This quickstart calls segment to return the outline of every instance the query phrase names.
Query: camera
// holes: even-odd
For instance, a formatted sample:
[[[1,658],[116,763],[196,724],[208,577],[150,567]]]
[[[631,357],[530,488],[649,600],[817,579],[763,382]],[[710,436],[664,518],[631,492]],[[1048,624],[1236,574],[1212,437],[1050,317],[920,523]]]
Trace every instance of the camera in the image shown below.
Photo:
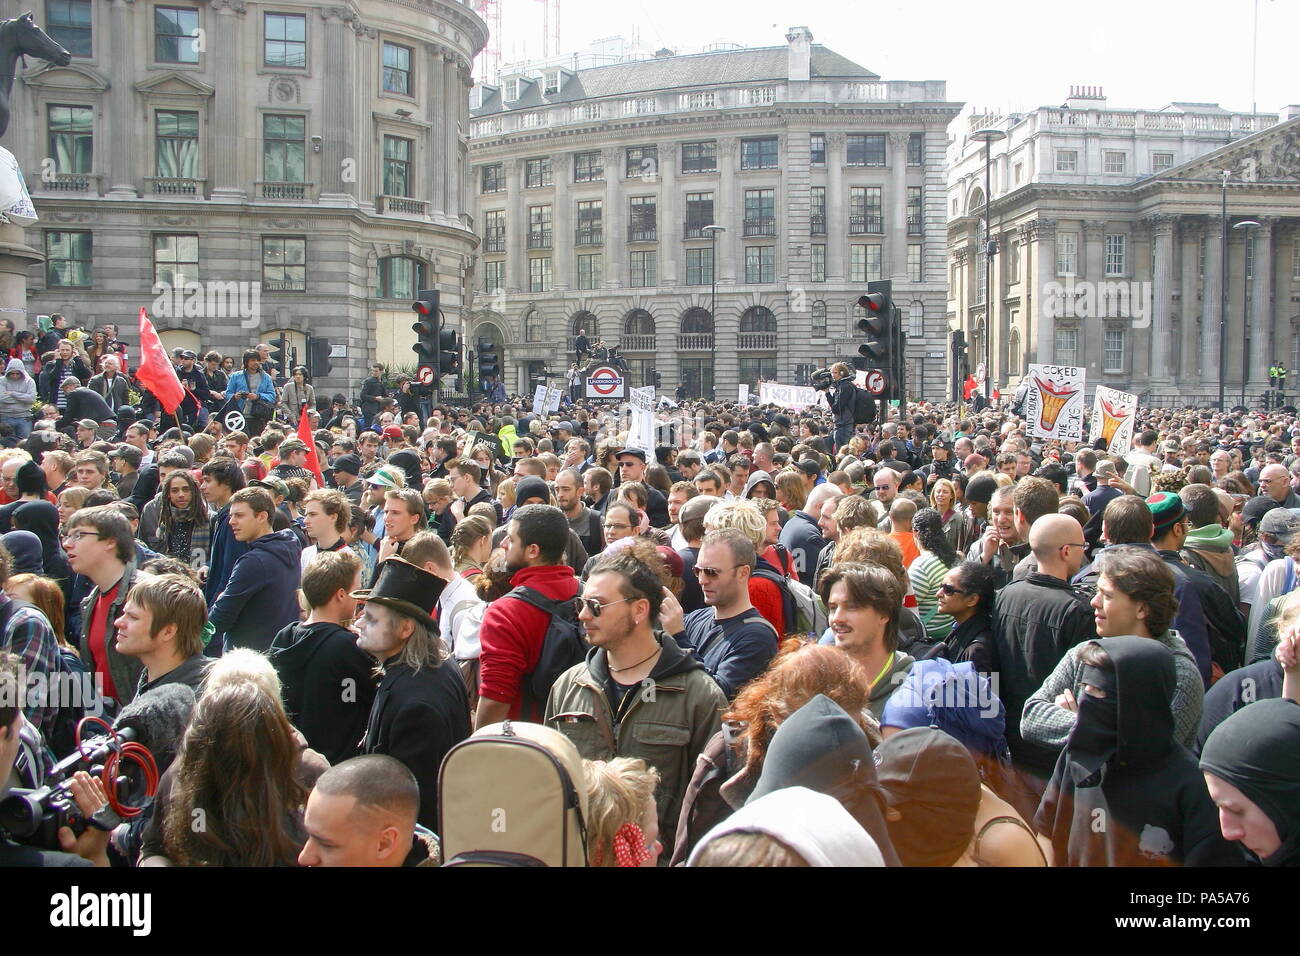
[[[810,384],[815,390],[822,391],[831,388],[833,384],[833,378],[832,374],[828,368],[821,368],[813,371],[810,376]]]

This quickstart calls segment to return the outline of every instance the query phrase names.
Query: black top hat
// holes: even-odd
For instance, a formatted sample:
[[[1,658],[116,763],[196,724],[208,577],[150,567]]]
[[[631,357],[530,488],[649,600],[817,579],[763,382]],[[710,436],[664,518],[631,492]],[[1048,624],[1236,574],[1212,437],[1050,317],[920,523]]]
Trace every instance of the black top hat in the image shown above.
[[[438,624],[432,616],[446,583],[443,579],[397,556],[392,556],[379,564],[376,577],[371,588],[351,592],[351,597],[383,605],[422,622],[436,637],[439,633]]]

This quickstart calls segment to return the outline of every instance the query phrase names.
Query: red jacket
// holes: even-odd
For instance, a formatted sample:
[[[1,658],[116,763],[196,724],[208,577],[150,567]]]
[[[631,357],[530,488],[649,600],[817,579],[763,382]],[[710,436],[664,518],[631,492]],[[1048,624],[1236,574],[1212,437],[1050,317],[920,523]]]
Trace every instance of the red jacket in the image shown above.
[[[479,682],[479,696],[510,705],[509,718],[540,722],[545,701],[537,701],[537,713],[520,715],[523,699],[523,679],[535,669],[550,618],[546,613],[518,599],[506,596],[492,602],[485,611],[480,630],[481,652]],[[524,568],[514,573],[512,586],[527,586],[554,600],[566,600],[577,596],[579,583],[569,566],[537,566]]]

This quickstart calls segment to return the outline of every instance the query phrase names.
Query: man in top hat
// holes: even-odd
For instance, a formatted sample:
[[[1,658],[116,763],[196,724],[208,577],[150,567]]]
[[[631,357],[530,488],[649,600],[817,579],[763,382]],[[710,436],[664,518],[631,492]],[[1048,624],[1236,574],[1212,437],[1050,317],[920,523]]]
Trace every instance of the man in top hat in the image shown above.
[[[433,614],[446,581],[399,557],[390,557],[379,564],[373,587],[350,595],[366,602],[365,611],[356,626],[358,647],[380,661],[384,673],[371,710],[361,751],[366,754],[386,754],[402,762],[414,775],[420,788],[419,824],[435,830],[438,826],[437,782],[439,767],[448,751],[471,734],[467,691],[458,667],[449,663]]]

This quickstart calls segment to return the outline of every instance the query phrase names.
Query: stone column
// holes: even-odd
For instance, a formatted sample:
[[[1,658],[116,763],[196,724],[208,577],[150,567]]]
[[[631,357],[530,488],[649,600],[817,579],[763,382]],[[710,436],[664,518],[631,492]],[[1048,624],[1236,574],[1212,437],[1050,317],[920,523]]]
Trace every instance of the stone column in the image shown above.
[[[138,128],[134,104],[134,70],[137,58],[134,53],[133,0],[112,0],[109,30],[112,54],[108,62],[111,85],[108,94],[109,114],[112,118],[109,153],[110,167],[107,171],[107,197],[120,199],[137,197],[137,173],[135,161],[137,139],[150,135],[148,119]],[[142,175],[153,176],[153,170],[144,170]]]
[[[240,67],[241,36],[244,25],[245,0],[213,0],[211,8],[214,12],[211,42],[208,47],[208,55],[212,57],[212,71],[214,90],[212,101],[211,187],[212,200],[243,201],[247,194],[240,172],[240,161],[245,151],[243,147],[249,132],[241,115],[240,79],[242,75]],[[252,142],[257,142],[258,130],[252,130]],[[253,179],[260,178],[260,167]]]
[[[430,124],[421,161],[426,174],[427,191],[418,196],[427,200],[430,217],[435,221],[445,223],[453,214],[447,203],[448,190],[447,183],[449,173],[445,160],[445,140],[447,136],[447,113],[450,103],[444,68],[442,47],[427,43],[424,47],[425,90],[426,116]]]
[[[889,278],[895,283],[907,282],[906,253],[908,240],[906,219],[907,203],[907,173],[906,158],[909,133],[892,133],[888,135],[890,166],[888,186],[889,197],[886,218],[886,238],[884,252],[886,260],[883,264],[882,275]]]
[[[1251,280],[1250,345],[1248,384],[1251,390],[1264,390],[1268,385],[1267,368],[1273,360],[1283,356],[1271,354],[1274,322],[1273,290],[1273,269],[1274,231],[1277,221],[1273,218],[1262,218],[1260,226],[1250,230],[1253,241],[1253,276]]]
[[[842,283],[847,279],[846,210],[848,202],[843,183],[843,163],[845,154],[846,134],[837,132],[828,135],[827,148],[828,182],[826,193],[827,249],[827,282],[832,283]]]
[[[1219,325],[1221,312],[1221,260],[1219,243],[1221,234],[1222,218],[1218,216],[1208,216],[1205,221],[1204,232],[1206,247],[1202,299],[1202,320],[1200,342],[1201,385],[1217,387],[1220,377],[1221,342]]]
[[[528,288],[528,269],[526,239],[529,227],[525,196],[525,161],[521,159],[511,159],[504,162],[509,194],[507,218],[507,270],[505,286],[509,292],[526,292]]]
[[[1106,222],[1102,220],[1088,220],[1083,223],[1083,266],[1080,272],[1082,278],[1097,283],[1105,281],[1105,252],[1104,239]],[[1082,342],[1082,356],[1080,364],[1088,369],[1089,377],[1100,379],[1102,372],[1102,354],[1105,322],[1094,314],[1079,323]],[[1098,301],[1099,310],[1103,303]]]
[[[319,11],[324,22],[325,70],[323,94],[322,125],[323,146],[321,204],[348,205],[355,203],[359,190],[358,182],[363,176],[376,186],[376,194],[382,192],[382,171],[378,165],[363,171],[356,167],[356,127],[354,108],[355,79],[353,73],[354,12],[346,7],[327,7]],[[344,175],[348,169],[355,170],[356,176]]]
[[[1159,215],[1149,218],[1152,236],[1154,263],[1152,309],[1149,332],[1151,345],[1151,376],[1153,386],[1165,386],[1170,383],[1172,372],[1170,361],[1172,314],[1173,256],[1173,217],[1166,215]]]
[[[1043,289],[1047,283],[1055,281],[1056,264],[1055,259],[1055,238],[1056,220],[1036,219],[1026,225],[1026,239],[1033,242],[1032,254],[1028,254],[1028,242],[1024,261],[1031,274],[1025,284],[1029,297],[1026,308],[1033,324],[1026,329],[1036,342],[1036,362],[1043,364],[1052,364],[1054,356],[1056,319],[1044,308],[1045,298]]]
[[[738,206],[736,178],[738,141],[735,137],[718,140],[717,159],[720,176],[719,201],[715,223],[725,226],[726,230],[718,236],[715,266],[719,285],[736,285],[743,274],[743,216]],[[715,316],[715,343],[718,332]]]
[[[553,288],[557,293],[577,287],[573,254],[574,250],[573,203],[569,187],[572,182],[572,153],[554,154],[552,160],[553,181],[558,185],[552,205],[552,223],[553,235],[552,242]],[[569,335],[567,328],[562,335]]]
[[[356,92],[354,108],[357,112],[358,129],[367,131],[353,141],[355,162],[344,177],[345,183],[350,176],[354,183],[352,188],[359,204],[373,212],[376,197],[382,190],[382,139],[375,136],[372,106],[376,99],[379,84],[378,71],[378,32],[376,28],[365,26],[356,31],[356,62],[363,65],[355,73],[353,82]],[[371,190],[364,185],[372,174],[370,170],[378,170],[377,188]],[[322,171],[326,169],[322,153]]]
[[[679,210],[675,169],[676,152],[661,154],[657,167],[660,186],[657,208],[657,227],[659,256],[657,286],[671,288],[677,286],[684,244],[680,240],[683,218]]]
[[[1200,225],[1197,219],[1185,216],[1177,218],[1182,259],[1179,302],[1180,334],[1178,373],[1177,380],[1181,386],[1188,387],[1200,379],[1199,326],[1200,322],[1200,303],[1197,298],[1200,277],[1198,272]]]
[[[624,192],[622,188],[622,149],[614,147],[603,151],[603,164],[606,171],[606,195],[603,208],[604,258],[604,271],[605,287],[609,289],[623,289],[627,242],[625,227]]]

